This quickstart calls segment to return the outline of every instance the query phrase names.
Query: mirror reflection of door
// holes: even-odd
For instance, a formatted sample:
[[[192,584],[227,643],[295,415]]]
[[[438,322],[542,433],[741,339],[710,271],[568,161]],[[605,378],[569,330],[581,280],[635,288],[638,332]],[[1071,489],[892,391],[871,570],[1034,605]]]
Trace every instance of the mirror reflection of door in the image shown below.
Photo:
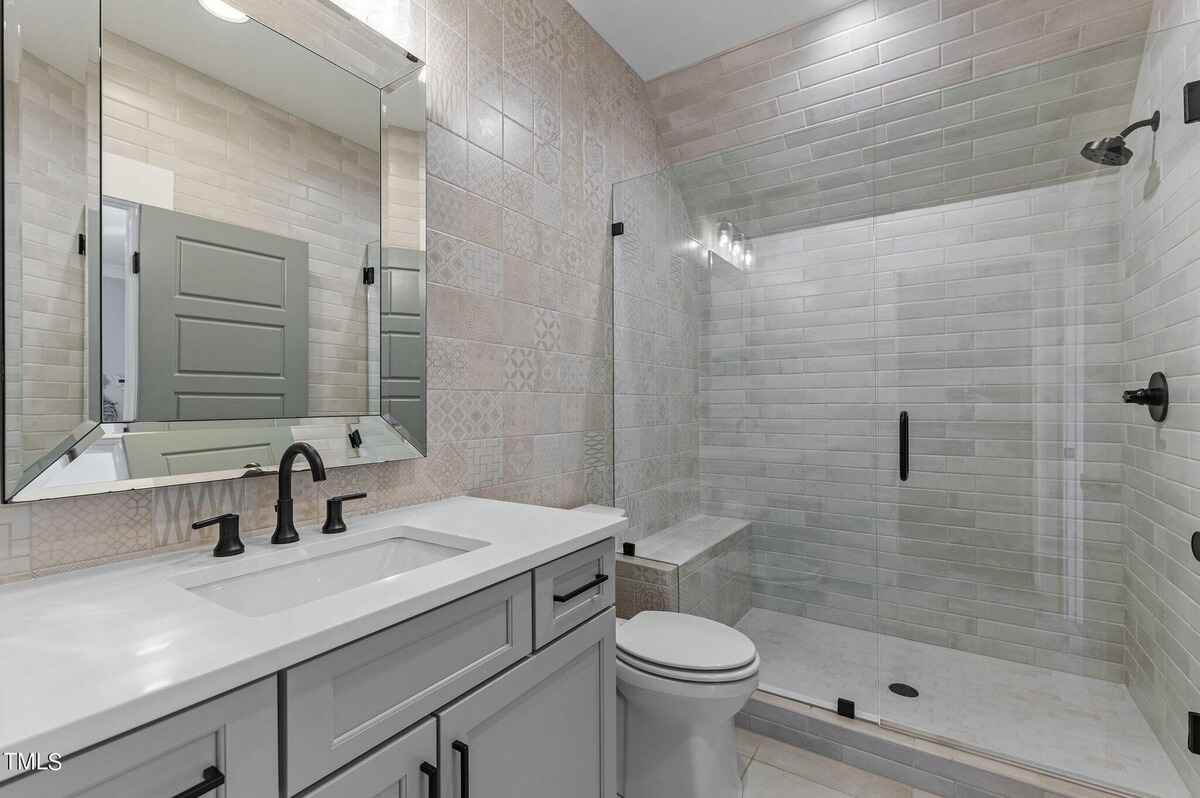
[[[139,219],[139,354],[138,419],[143,420],[193,420],[304,417],[308,411],[308,245],[300,241],[145,205]]]
[[[383,249],[383,264],[380,288],[381,370],[381,412],[390,422],[402,428],[414,440],[425,441],[425,366],[426,352],[425,329],[425,255],[421,251],[396,248]]]
[[[114,422],[136,419],[138,371],[137,333],[138,327],[138,296],[137,277],[133,271],[133,257],[137,246],[139,205],[107,196],[103,201],[102,218],[102,248],[101,289],[98,300],[100,307],[99,319],[102,365],[99,382],[102,422]]]

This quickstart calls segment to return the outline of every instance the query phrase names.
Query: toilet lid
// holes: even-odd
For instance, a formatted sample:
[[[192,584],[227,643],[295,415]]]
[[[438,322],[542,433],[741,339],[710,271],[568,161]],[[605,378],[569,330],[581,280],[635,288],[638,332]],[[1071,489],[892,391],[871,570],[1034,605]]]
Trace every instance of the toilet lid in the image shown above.
[[[672,669],[703,671],[728,671],[743,668],[755,661],[757,654],[754,644],[746,635],[721,623],[696,616],[670,612],[645,611],[617,627],[616,644],[620,651],[639,660]]]

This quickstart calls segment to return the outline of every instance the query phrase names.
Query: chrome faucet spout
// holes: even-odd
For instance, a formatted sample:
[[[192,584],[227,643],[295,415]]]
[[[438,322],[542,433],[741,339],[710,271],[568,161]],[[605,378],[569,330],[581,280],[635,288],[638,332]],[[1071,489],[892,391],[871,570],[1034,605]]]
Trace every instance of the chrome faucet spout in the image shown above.
[[[322,458],[315,448],[308,443],[296,442],[287,448],[280,459],[279,470],[279,492],[275,507],[277,515],[277,524],[270,541],[274,544],[285,544],[298,542],[300,538],[294,524],[292,490],[292,471],[296,457],[301,454],[308,463],[314,482],[324,481],[327,476]]]

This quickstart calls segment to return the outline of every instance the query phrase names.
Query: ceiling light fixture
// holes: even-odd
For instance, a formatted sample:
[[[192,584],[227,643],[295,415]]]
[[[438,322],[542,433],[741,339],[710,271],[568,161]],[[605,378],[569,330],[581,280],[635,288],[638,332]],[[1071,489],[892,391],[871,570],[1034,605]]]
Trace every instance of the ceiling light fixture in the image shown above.
[[[204,10],[221,20],[232,23],[245,23],[249,21],[249,16],[222,0],[197,0]]]

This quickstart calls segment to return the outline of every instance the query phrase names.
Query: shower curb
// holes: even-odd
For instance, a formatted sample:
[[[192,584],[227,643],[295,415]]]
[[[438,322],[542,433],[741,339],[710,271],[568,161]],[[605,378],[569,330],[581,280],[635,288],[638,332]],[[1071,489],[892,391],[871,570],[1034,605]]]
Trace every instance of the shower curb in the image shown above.
[[[1150,795],[1066,778],[1012,762],[977,753],[862,720],[848,720],[827,709],[757,691],[736,718],[737,725],[748,730],[946,798],[1154,798]]]

